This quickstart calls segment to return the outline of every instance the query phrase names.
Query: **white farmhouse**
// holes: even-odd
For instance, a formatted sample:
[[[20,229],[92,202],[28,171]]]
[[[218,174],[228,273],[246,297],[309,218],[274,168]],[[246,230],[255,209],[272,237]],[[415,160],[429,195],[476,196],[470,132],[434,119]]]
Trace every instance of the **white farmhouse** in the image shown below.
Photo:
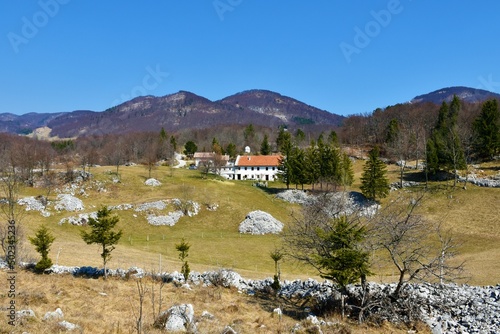
[[[234,169],[233,180],[248,180],[269,181],[273,181],[277,180],[277,176],[280,157],[279,155],[241,155],[236,158]]]

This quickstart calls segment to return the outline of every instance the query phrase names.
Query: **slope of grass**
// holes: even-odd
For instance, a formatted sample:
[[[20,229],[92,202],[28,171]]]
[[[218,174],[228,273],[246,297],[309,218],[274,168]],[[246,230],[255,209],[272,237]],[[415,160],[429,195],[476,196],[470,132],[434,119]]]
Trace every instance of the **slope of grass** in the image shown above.
[[[269,213],[286,225],[291,221],[290,213],[298,207],[276,199],[273,193],[278,188],[285,188],[281,183],[270,183],[271,189],[255,188],[251,182],[219,180],[213,178],[203,179],[198,171],[160,167],[154,170],[151,176],[162,182],[160,187],[145,186],[144,182],[148,177],[148,171],[142,166],[120,167],[120,182],[113,183],[115,167],[92,167],[93,180],[85,183],[85,194],[75,194],[85,203],[85,212],[96,211],[100,205],[136,204],[172,198],[191,199],[203,205],[200,213],[193,217],[182,217],[174,227],[148,225],[145,214],[132,211],[114,211],[120,218],[119,228],[123,230],[123,236],[113,253],[109,266],[127,268],[135,265],[150,270],[176,271],[182,267],[174,246],[184,237],[191,245],[189,260],[192,270],[199,271],[224,267],[234,269],[249,278],[260,278],[273,275],[275,265],[268,254],[282,244],[278,235],[259,236],[243,235],[238,232],[238,226],[249,211],[261,210]],[[484,285],[498,283],[500,251],[500,190],[468,186],[466,191],[459,187],[452,189],[448,184],[432,184],[423,213],[430,219],[440,222],[464,243],[460,260],[467,260],[467,267],[473,276],[470,283]],[[52,215],[46,218],[35,212],[23,213],[22,223],[29,236],[42,224],[47,225],[56,238],[49,255],[53,261],[63,265],[83,265],[102,266],[98,245],[85,245],[80,236],[81,227],[57,224],[61,218],[79,214],[52,210]],[[289,279],[312,277],[319,279],[315,271],[288,260],[281,265],[283,279]],[[362,171],[363,161],[355,161],[356,182],[350,190],[359,191],[359,177]],[[25,188],[20,196],[46,194],[45,190],[37,188]],[[392,273],[392,268],[377,268],[374,278]],[[396,168],[390,167],[388,175],[392,182],[397,181],[399,174]],[[206,210],[206,204],[218,204],[217,211]],[[27,245],[32,258],[38,257],[31,245]],[[172,205],[159,214],[165,214],[174,209]],[[97,183],[103,185],[106,191],[98,191]],[[55,200],[56,193],[52,192],[48,200]],[[382,204],[398,194],[392,193]]]
[[[152,226],[147,223],[146,213],[132,211],[112,211],[120,217],[118,228],[123,230],[123,236],[112,256],[110,267],[126,267],[135,266],[156,269],[162,266],[162,270],[169,271],[180,270],[180,265],[174,245],[184,238],[192,245],[188,259],[193,270],[217,269],[223,267],[246,271],[251,276],[273,275],[274,263],[268,254],[275,248],[280,246],[280,237],[275,235],[267,236],[242,235],[238,231],[239,224],[251,210],[259,210],[266,211],[285,224],[290,220],[290,211],[294,206],[276,199],[273,195],[260,188],[254,187],[251,182],[222,181],[213,178],[203,179],[197,171],[181,169],[173,171],[163,166],[154,171],[152,176],[163,183],[160,187],[145,186],[144,182],[148,176],[147,170],[140,166],[120,167],[120,182],[114,183],[114,169],[107,167],[93,168],[94,180],[86,182],[86,195],[75,195],[84,202],[86,213],[96,211],[100,205],[139,204],[147,202],[177,198],[194,200],[202,205],[199,215],[191,217],[183,216],[175,226]],[[80,233],[83,227],[57,224],[62,218],[76,215],[80,212],[57,212],[53,209],[49,218],[42,217],[39,213],[29,212],[23,215],[22,223],[26,227],[28,235],[32,235],[38,226],[45,223],[56,237],[49,256],[57,263],[63,265],[101,265],[98,246],[87,245],[81,240]],[[315,274],[309,269],[285,263],[282,271],[295,275],[304,275]],[[25,195],[43,194],[43,189],[24,189]],[[219,206],[216,211],[208,211],[205,205],[215,203]],[[105,192],[98,192],[95,183],[104,184]],[[175,209],[170,203],[167,209],[156,214],[164,214]],[[49,200],[55,200],[56,193],[49,196]]]

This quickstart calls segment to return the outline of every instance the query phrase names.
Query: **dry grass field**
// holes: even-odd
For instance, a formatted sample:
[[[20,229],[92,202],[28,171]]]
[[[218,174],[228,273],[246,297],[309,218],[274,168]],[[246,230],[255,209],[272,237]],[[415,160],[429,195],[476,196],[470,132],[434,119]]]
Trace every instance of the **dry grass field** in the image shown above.
[[[79,326],[81,330],[72,331],[78,333],[137,333],[137,322],[140,306],[138,287],[139,280],[110,278],[108,280],[76,278],[69,275],[38,275],[21,271],[17,278],[18,293],[17,302],[18,310],[29,309],[35,312],[35,317],[27,317],[20,320],[17,327],[13,328],[4,321],[0,321],[0,333],[22,333],[51,334],[65,332],[58,323],[63,320]],[[191,290],[165,283],[162,290],[162,311],[176,304],[193,304],[198,333],[221,333],[227,325],[239,333],[289,333],[296,324],[300,324],[303,329],[297,333],[316,333],[311,324],[303,319],[305,315],[303,308],[266,296],[251,296],[239,293],[234,289],[211,287],[191,286]],[[335,314],[324,318],[333,324],[328,327],[323,327],[323,333],[350,333],[354,334],[397,333],[408,333],[408,328],[395,326],[387,323],[380,326],[360,325],[348,319],[342,319]],[[143,306],[143,316],[142,321],[144,333],[161,333],[165,332],[153,326],[154,320],[153,314],[158,314],[160,283],[146,278],[141,281],[146,290]],[[45,314],[56,310],[61,307],[63,319],[42,320]],[[423,324],[415,324],[418,333],[431,333]],[[282,308],[284,314],[281,318],[272,312],[278,307]],[[214,319],[202,317],[203,310],[209,312]],[[0,280],[5,281],[6,274],[3,270],[0,274]],[[154,307],[151,293],[155,291]]]
[[[146,186],[144,182],[148,177],[148,171],[142,166],[122,166],[120,170],[120,182],[114,183],[113,167],[92,167],[93,180],[85,183],[85,195],[76,194],[84,203],[86,212],[96,211],[101,205],[138,204],[159,200],[176,198],[191,199],[201,204],[200,214],[192,217],[182,217],[174,227],[148,225],[145,213],[130,211],[114,211],[120,218],[118,228],[123,230],[123,236],[113,253],[108,267],[115,268],[141,267],[147,271],[180,271],[181,264],[174,246],[183,238],[191,244],[188,260],[192,271],[216,270],[222,268],[234,269],[244,277],[260,279],[274,275],[274,263],[268,254],[282,242],[278,235],[263,236],[243,235],[238,232],[238,225],[250,211],[261,210],[269,213],[286,225],[291,221],[291,212],[299,207],[274,198],[274,191],[285,186],[279,183],[271,183],[269,189],[254,187],[251,182],[219,180],[213,178],[203,179],[198,171],[160,167],[151,175],[163,184],[159,187]],[[138,301],[136,281],[113,278],[107,281],[48,275],[41,276],[22,271],[18,275],[19,307],[32,308],[38,318],[24,321],[18,332],[43,333],[58,333],[57,324],[40,321],[44,313],[60,307],[65,315],[65,320],[79,324],[86,333],[133,333]],[[464,260],[471,277],[467,283],[477,285],[494,285],[499,283],[500,269],[500,189],[489,189],[468,185],[466,191],[460,186],[453,190],[450,183],[439,183],[432,186],[421,212],[427,217],[446,226],[463,244],[458,260]],[[279,301],[247,296],[230,289],[221,290],[196,287],[191,291],[168,285],[164,287],[165,307],[180,303],[193,303],[197,318],[204,309],[216,316],[214,321],[200,319],[199,333],[218,333],[229,324],[240,333],[271,333],[288,332],[300,319],[285,314],[281,321],[272,315],[272,309],[281,305]],[[80,237],[81,227],[58,223],[61,219],[78,213],[51,210],[51,217],[43,217],[39,212],[23,212],[19,220],[26,236],[32,236],[39,226],[46,225],[56,238],[49,254],[54,263],[69,266],[102,266],[98,246],[85,244]],[[382,328],[357,327],[332,315],[331,321],[341,323],[331,333],[402,333],[408,330],[389,326]],[[286,258],[281,267],[282,278],[289,280],[311,277],[320,280],[315,271]],[[390,281],[394,272],[391,268],[374,268],[373,281]],[[151,299],[145,298],[145,332],[155,333],[152,324]],[[47,191],[40,188],[24,188],[19,197],[47,195]],[[358,191],[363,162],[357,161],[355,165],[356,181],[351,190]],[[38,255],[30,244],[25,244],[23,254],[36,261]],[[495,165],[484,166],[486,173],[498,173],[499,168]],[[397,170],[389,168],[390,181],[397,181]],[[217,211],[206,210],[206,204],[218,204]],[[1,305],[6,302],[6,294],[0,291]],[[47,197],[52,201],[57,197],[53,190]],[[97,183],[105,188],[106,192],[98,191]],[[4,282],[5,272],[1,272],[0,280]],[[1,327],[5,334],[12,329]],[[391,194],[382,204],[395,196]],[[150,290],[152,282],[146,282]]]

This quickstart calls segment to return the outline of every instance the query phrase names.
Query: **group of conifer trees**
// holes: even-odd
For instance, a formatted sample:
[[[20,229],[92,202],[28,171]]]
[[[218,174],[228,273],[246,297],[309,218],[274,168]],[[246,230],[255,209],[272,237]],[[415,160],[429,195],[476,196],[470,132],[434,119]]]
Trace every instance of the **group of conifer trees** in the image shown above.
[[[317,141],[313,141],[307,148],[302,148],[293,142],[291,135],[285,130],[281,129],[277,139],[277,145],[282,156],[280,160],[280,164],[278,168],[280,177],[288,188],[292,185],[303,187],[306,183],[312,185],[313,189],[317,184],[323,191],[331,188],[346,187],[352,185],[354,178],[354,174],[351,160],[346,153],[341,151],[338,145],[335,132],[331,133],[326,142],[321,134]]]
[[[458,97],[455,96],[448,106],[447,102],[443,102],[439,110],[438,119],[430,137],[427,141],[426,150],[426,161],[427,171],[434,174],[440,171],[453,172],[466,169],[467,164],[474,158],[474,160],[490,160],[500,153],[500,114],[497,100],[489,100],[484,103],[479,115],[472,124],[472,128],[468,137],[463,135],[457,124],[457,120],[461,111],[461,103]]]

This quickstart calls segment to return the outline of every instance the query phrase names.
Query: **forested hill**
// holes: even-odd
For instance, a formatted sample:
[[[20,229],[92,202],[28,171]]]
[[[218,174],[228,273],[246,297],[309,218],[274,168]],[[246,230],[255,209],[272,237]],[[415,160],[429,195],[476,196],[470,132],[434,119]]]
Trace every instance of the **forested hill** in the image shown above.
[[[250,124],[275,128],[286,126],[290,128],[308,128],[330,129],[340,126],[344,117],[311,106],[290,97],[266,90],[250,90],[230,96],[218,101],[213,101],[190,92],[183,91],[160,97],[148,96],[138,97],[126,102],[101,112],[82,111],[54,114],[45,114],[41,116],[34,114],[19,116],[8,114],[0,114],[0,132],[19,133],[26,134],[40,127],[47,127],[51,129],[51,136],[57,136],[61,138],[69,138],[85,135],[118,134],[147,131],[159,131],[162,127],[170,132]]]

